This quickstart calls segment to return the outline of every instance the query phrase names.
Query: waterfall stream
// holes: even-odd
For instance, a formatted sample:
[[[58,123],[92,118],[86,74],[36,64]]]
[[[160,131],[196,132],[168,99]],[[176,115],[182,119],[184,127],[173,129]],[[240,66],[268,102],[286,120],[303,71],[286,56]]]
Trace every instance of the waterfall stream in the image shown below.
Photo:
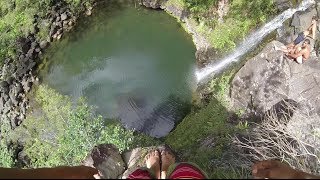
[[[250,50],[255,47],[262,41],[265,36],[269,34],[273,31],[278,28],[288,19],[293,16],[294,13],[298,11],[304,11],[308,8],[313,4],[316,2],[313,0],[305,0],[297,7],[299,8],[293,9],[291,8],[285,11],[279,15],[259,29],[250,35],[241,43],[239,45],[234,51],[234,52],[223,59],[222,60],[218,60],[218,62],[209,64],[204,68],[196,72],[196,76],[197,80],[198,83],[207,78],[210,77],[215,76],[213,75],[226,67],[233,62],[235,62],[239,61],[241,57],[247,53]]]

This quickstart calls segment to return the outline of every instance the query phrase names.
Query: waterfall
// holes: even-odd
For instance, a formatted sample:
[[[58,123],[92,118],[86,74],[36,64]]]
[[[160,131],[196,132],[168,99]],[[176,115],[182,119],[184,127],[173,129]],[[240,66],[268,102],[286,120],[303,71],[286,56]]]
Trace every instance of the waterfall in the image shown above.
[[[280,27],[283,23],[285,21],[291,17],[295,12],[300,11],[304,11],[308,8],[313,4],[316,2],[313,0],[304,0],[299,6],[298,8],[294,9],[291,8],[285,11],[266,24],[255,32],[248,36],[234,51],[234,52],[223,59],[215,63],[210,64],[206,67],[202,69],[197,71],[196,74],[197,81],[199,82],[208,77],[214,75],[214,72],[218,72],[220,70],[224,68],[231,63],[239,61],[241,57],[245,54],[251,49],[258,45],[258,43],[262,41],[264,37],[276,29]]]

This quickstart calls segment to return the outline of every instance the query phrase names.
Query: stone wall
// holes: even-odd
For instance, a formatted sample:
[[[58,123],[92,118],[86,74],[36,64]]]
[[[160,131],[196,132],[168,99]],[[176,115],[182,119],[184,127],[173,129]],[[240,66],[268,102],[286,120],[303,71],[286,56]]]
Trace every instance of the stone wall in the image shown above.
[[[77,15],[73,14],[64,1],[56,1],[57,3],[52,6],[50,11],[48,11],[45,19],[39,19],[39,17],[35,17],[34,21],[35,21],[34,27],[37,31],[35,33],[39,33],[39,27],[49,29],[49,33],[46,39],[39,40],[36,34],[30,34],[26,37],[22,37],[16,40],[17,52],[15,59],[10,58],[4,59],[4,64],[0,70],[0,80],[1,78],[0,87],[0,118],[2,122],[10,123],[12,129],[20,125],[26,116],[26,113],[29,108],[29,101],[27,94],[31,89],[32,85],[39,82],[39,80],[35,74],[35,69],[37,68],[37,64],[41,63],[43,52],[49,45],[53,41],[61,39],[64,33],[71,30],[75,24],[77,19]],[[91,15],[91,8],[89,8],[86,13]]]

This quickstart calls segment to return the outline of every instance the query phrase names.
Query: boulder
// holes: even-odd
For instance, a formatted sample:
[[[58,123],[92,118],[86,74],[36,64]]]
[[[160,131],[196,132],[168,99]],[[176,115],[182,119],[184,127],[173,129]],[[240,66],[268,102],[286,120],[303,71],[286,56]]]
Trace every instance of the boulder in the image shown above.
[[[128,176],[135,170],[140,167],[144,167],[145,165],[145,161],[144,159],[147,154],[151,149],[155,149],[155,147],[147,147],[145,148],[136,148],[134,149],[123,153],[123,157],[124,161],[127,166],[127,170],[123,173],[122,178],[123,179],[127,179]]]
[[[7,102],[9,100],[9,96],[8,93],[4,93],[3,95],[2,93],[2,96],[4,100],[4,102]]]
[[[164,9],[175,17],[184,22],[187,17],[188,17],[190,13],[189,12],[186,8],[177,6],[173,4],[169,4],[165,6],[167,7]]]
[[[308,10],[304,11],[299,11],[294,14],[292,19],[291,26],[293,26],[294,27],[296,31],[295,33],[298,33],[303,31],[307,29],[311,24],[312,17],[315,15],[317,15],[317,10],[314,8],[309,8]]]
[[[101,144],[96,146],[92,149],[92,150],[87,156],[83,162],[85,166],[93,167],[99,170],[102,176],[102,178],[107,179],[115,179],[119,177],[125,170],[125,165],[120,154],[118,149],[114,145],[110,144]]]
[[[59,16],[61,17],[61,21],[63,21],[67,19],[68,17],[66,13],[63,13]]]
[[[13,105],[16,106],[18,105],[17,96],[16,92],[15,94],[15,90],[16,89],[12,88],[9,93],[9,96]]]
[[[3,92],[8,92],[9,90],[9,83],[7,81],[4,81],[0,82],[0,91]]]
[[[258,114],[262,114],[267,110],[268,110],[274,105],[284,99],[292,99],[300,104],[307,105],[319,113],[320,105],[320,64],[313,52],[311,58],[302,64],[297,64],[296,62],[284,57],[282,52],[273,50],[274,44],[279,47],[284,46],[283,44],[277,41],[273,41],[267,45],[258,55],[247,61],[245,65],[238,71],[231,83],[231,97],[233,104],[236,109],[241,109],[253,112]]]
[[[58,15],[55,20],[57,22],[59,22],[61,19],[60,15],[59,17]]]
[[[26,55],[26,57],[31,58],[33,58],[34,54],[34,50],[36,50],[32,48],[30,49],[29,49]]]
[[[32,42],[31,45],[31,49],[34,49],[38,47],[38,43],[36,42]]]
[[[149,8],[158,9],[164,9],[165,5],[165,3],[169,0],[142,0],[142,4],[147,7]]]
[[[291,0],[275,0],[275,5],[280,12],[281,10],[281,12],[292,7],[293,7],[292,2]]]
[[[4,107],[5,102],[3,97],[0,97],[0,110],[1,112]]]
[[[47,47],[48,43],[48,41],[44,40],[40,42],[40,48],[43,49]]]

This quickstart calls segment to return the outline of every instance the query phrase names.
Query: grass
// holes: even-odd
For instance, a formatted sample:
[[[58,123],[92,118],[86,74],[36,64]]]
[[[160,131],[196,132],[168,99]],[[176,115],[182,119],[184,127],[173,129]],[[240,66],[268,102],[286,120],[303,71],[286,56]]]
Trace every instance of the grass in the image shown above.
[[[173,148],[178,153],[182,160],[195,163],[208,174],[209,178],[247,178],[249,175],[248,169],[240,168],[241,164],[234,165],[238,160],[238,158],[225,159],[226,154],[234,154],[231,149],[231,138],[235,133],[239,133],[248,130],[249,126],[247,122],[239,122],[235,124],[228,123],[229,115],[233,113],[241,117],[241,111],[237,112],[232,112],[230,102],[227,98],[230,92],[230,83],[236,71],[234,70],[230,70],[218,76],[208,83],[208,87],[206,91],[213,92],[210,102],[205,106],[200,109],[194,111],[184,118],[182,122],[166,137],[165,142]],[[221,165],[219,164],[232,164],[227,166]]]
[[[218,9],[217,0],[212,0],[208,1],[204,0],[169,0],[168,4],[186,8],[191,12],[190,18],[196,20],[197,24],[196,27],[197,31],[205,37],[217,51],[221,53],[225,53],[230,51],[236,47],[237,43],[243,39],[249,32],[266,21],[277,13],[274,4],[273,0],[258,0],[254,1],[246,0],[236,0],[230,1],[229,8],[227,15],[223,17],[223,22],[221,23],[217,21],[218,17],[217,10]]]
[[[186,117],[176,128],[176,129],[167,136],[165,142],[172,147],[175,151],[179,153],[184,162],[186,161],[195,163],[208,174],[210,178],[218,178],[222,177],[222,174],[219,174],[221,169],[217,169],[217,168],[211,161],[214,159],[220,159],[225,151],[227,151],[230,141],[229,135],[233,134],[237,129],[233,126],[227,123],[226,121],[228,118],[228,113],[224,106],[222,106],[220,102],[214,98],[213,98],[209,104],[198,112],[194,112]],[[233,176],[236,177],[242,177],[237,173]],[[238,173],[238,170],[233,169],[233,171]],[[224,175],[231,173],[227,171]]]
[[[10,128],[10,124],[5,122],[6,121],[1,121],[0,124],[1,133],[0,144],[0,167],[12,167],[14,164],[13,151],[8,145],[8,139]]]
[[[46,13],[48,12],[54,1],[52,0],[1,0],[0,3],[0,63],[3,63],[3,59],[7,57],[15,58],[17,49],[16,43],[16,39],[20,37],[26,37],[30,33],[35,33],[34,24],[37,23],[41,24],[41,20],[46,18]],[[67,6],[76,14],[80,12],[84,6],[88,6],[93,0],[66,0]],[[39,33],[34,35],[39,39],[46,38],[48,35],[48,28],[40,25]],[[36,16],[40,17],[36,20],[34,17]]]

